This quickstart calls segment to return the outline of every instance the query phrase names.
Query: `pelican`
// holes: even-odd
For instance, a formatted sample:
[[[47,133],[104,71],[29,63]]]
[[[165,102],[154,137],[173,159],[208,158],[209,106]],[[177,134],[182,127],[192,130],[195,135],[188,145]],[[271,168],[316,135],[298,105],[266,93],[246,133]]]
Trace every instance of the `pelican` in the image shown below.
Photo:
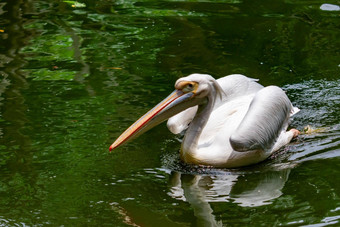
[[[295,129],[287,130],[290,116],[298,112],[298,108],[293,107],[289,99],[283,90],[276,86],[263,87],[254,79],[238,74],[231,75],[215,80],[212,76],[205,74],[193,74],[179,79],[175,82],[175,90],[167,97],[128,128],[110,147],[110,151],[138,136],[169,118],[167,125],[171,132],[177,134],[186,130],[180,150],[180,157],[185,163],[227,168],[241,167],[261,162],[290,141],[300,133]]]

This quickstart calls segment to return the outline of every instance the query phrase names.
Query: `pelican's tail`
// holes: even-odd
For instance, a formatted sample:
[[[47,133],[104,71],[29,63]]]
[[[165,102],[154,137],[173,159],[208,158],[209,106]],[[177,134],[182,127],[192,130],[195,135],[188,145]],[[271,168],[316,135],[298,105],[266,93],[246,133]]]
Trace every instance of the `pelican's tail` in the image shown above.
[[[300,111],[301,110],[297,107],[293,107],[291,112],[290,117],[294,115]]]

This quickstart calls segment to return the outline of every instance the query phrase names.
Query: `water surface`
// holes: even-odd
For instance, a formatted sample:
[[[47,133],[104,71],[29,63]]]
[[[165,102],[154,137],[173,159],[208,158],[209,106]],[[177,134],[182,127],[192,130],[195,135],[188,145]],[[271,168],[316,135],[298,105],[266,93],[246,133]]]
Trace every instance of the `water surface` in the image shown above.
[[[31,226],[35,225],[70,226],[90,225],[109,226],[209,226],[240,225],[267,226],[312,225],[321,226],[338,224],[340,219],[340,182],[340,126],[339,122],[340,86],[340,45],[339,2],[307,1],[126,1],[88,1],[1,0],[0,8],[0,226]],[[304,134],[264,162],[254,166],[230,170],[185,166],[178,159],[181,138],[170,133],[164,124],[159,126],[113,153],[108,153],[108,147],[123,130],[172,91],[174,82],[180,77],[195,72],[212,74],[216,79],[235,72],[259,79],[263,85],[279,85],[285,90],[295,106],[302,110],[292,119],[291,126],[302,131],[308,125],[318,130],[314,133]]]

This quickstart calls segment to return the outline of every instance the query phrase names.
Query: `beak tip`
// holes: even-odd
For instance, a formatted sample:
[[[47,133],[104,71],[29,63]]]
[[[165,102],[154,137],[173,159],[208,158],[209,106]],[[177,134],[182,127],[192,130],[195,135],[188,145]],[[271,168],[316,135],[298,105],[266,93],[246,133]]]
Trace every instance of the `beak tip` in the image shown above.
[[[117,147],[121,145],[121,143],[118,143],[116,140],[109,148],[109,150],[110,152],[117,148]]]

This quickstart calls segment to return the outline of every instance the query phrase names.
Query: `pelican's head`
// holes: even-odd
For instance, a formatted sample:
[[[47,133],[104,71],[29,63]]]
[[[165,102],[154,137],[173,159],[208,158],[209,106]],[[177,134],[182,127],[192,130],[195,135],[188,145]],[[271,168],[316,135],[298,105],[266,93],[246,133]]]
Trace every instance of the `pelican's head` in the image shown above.
[[[128,128],[124,133],[120,135],[116,141],[109,147],[110,151],[116,148],[126,142],[144,133],[150,129],[166,120],[176,114],[190,107],[194,106],[199,105],[204,102],[211,92],[217,90],[220,94],[221,89],[215,79],[209,75],[205,74],[192,74],[188,76],[178,79],[175,84],[175,90],[166,98],[149,111]]]

